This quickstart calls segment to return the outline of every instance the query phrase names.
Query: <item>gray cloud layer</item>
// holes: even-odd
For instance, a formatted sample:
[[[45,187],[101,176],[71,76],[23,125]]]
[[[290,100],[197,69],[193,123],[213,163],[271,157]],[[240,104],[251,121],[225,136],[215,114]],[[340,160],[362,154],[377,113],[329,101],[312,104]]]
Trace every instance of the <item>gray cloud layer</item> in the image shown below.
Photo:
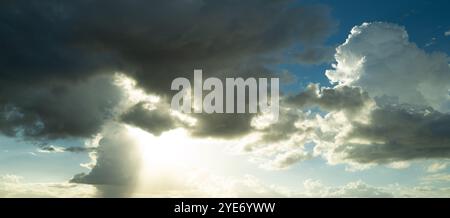
[[[148,109],[143,101],[134,106],[125,113],[121,115],[121,120],[126,123],[139,127],[155,135],[159,135],[163,132],[174,128],[180,125],[178,121],[170,115],[169,107],[165,107],[153,109]]]
[[[370,100],[369,94],[358,87],[341,86],[334,88],[324,88],[320,89],[319,85],[313,84],[310,84],[305,91],[295,96],[288,99],[287,102],[297,107],[304,108],[313,106],[317,106],[328,111],[343,110],[350,113],[356,113],[363,109]]]
[[[409,105],[390,105],[385,107],[374,110],[371,115],[371,124],[366,124],[354,123],[354,131],[348,136],[351,138],[360,138],[375,142],[379,142],[369,146],[349,144],[348,158],[355,160],[362,163],[370,163],[374,162],[383,163],[415,159],[420,158],[448,158],[450,155],[450,115],[441,113],[430,108],[420,108]]]
[[[301,44],[316,48],[329,35],[335,25],[329,14],[329,9],[323,6],[311,6],[284,1],[246,1],[238,3],[234,1],[139,1],[120,1],[116,0],[105,2],[84,0],[73,2],[47,1],[5,1],[0,4],[0,78],[0,106],[2,110],[0,130],[9,135],[16,135],[18,131],[30,138],[60,138],[70,136],[87,137],[98,132],[99,128],[116,102],[113,88],[104,85],[80,88],[95,75],[121,71],[136,79],[138,85],[151,93],[169,96],[170,81],[179,76],[191,77],[193,68],[203,68],[206,76],[214,75],[220,77],[238,75],[244,77],[251,75],[268,73],[267,65],[278,61],[274,57],[295,44]],[[224,135],[237,135],[239,131],[245,130],[250,118],[230,120],[228,116],[200,116],[201,129],[196,132],[200,135],[219,135],[225,129]],[[21,118],[4,118],[17,112]],[[137,109],[133,108],[128,115],[128,121],[135,120],[130,117]],[[241,122],[243,127],[230,133]],[[222,128],[216,127],[222,123],[229,124]]]
[[[0,98],[0,130],[5,134],[9,136],[22,136],[33,139],[51,139],[69,137],[89,137],[98,132],[105,121],[113,117],[113,109],[119,102],[122,97],[122,93],[117,86],[113,85],[113,78],[104,76],[97,76],[83,82],[67,83],[55,83],[49,82],[45,85],[29,83],[10,85],[5,86],[0,89],[7,89],[0,92],[3,94]]]

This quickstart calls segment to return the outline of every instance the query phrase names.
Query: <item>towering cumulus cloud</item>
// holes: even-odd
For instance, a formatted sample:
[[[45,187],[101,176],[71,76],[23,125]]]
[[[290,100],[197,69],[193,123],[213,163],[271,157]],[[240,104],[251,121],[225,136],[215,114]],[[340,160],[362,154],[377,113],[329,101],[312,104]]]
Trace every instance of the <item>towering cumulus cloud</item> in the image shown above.
[[[96,185],[99,191],[99,196],[110,197],[117,197],[128,196],[133,190],[138,179],[138,173],[141,166],[141,155],[139,155],[139,147],[135,139],[127,133],[124,127],[116,125],[109,125],[107,131],[103,133],[103,137],[99,142],[95,153],[95,164],[92,168],[91,172],[87,174],[83,173],[75,175],[69,182],[76,183]]]
[[[381,97],[385,95],[398,98],[399,101],[403,103],[430,106],[439,110],[448,111],[448,105],[450,82],[450,76],[447,55],[442,53],[434,53],[428,54],[409,41],[408,34],[404,28],[396,25],[381,23],[366,24],[353,28],[350,35],[345,43],[337,48],[336,59],[337,64],[334,70],[329,70],[326,74],[330,81],[342,85],[359,86],[370,93],[372,97]]]
[[[347,158],[361,163],[398,161],[419,158],[444,158],[450,156],[450,129],[449,108],[450,71],[447,55],[440,53],[434,53],[428,54],[409,41],[407,32],[400,26],[382,23],[371,23],[355,27],[346,42],[337,49],[336,59],[337,63],[334,70],[327,71],[327,76],[339,85],[360,86],[370,94],[377,103],[377,107],[371,110],[367,123],[352,122],[353,130],[349,132],[345,139]],[[356,139],[364,143],[355,143]]]
[[[290,126],[290,138],[301,138],[303,143],[310,142],[315,144],[313,155],[324,157],[330,164],[347,163],[356,168],[366,167],[375,164],[384,164],[417,159],[440,158],[450,158],[450,118],[449,109],[450,69],[448,63],[448,56],[442,53],[427,53],[409,41],[408,34],[402,26],[385,23],[366,23],[353,28],[345,43],[337,47],[335,56],[336,62],[325,74],[335,86],[331,88],[321,88],[317,85],[310,85],[307,90],[295,96],[288,98],[285,105],[291,109],[306,109],[317,106],[322,113],[311,116],[299,116],[295,124]],[[277,157],[286,156],[287,152],[281,149],[275,149],[283,154]],[[295,149],[302,148],[303,144],[297,144]]]

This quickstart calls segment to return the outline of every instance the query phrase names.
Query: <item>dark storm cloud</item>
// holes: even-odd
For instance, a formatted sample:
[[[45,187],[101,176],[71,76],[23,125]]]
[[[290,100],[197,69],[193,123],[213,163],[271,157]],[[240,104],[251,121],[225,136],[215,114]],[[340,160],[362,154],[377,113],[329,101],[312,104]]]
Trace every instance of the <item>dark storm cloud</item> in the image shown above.
[[[28,83],[37,84],[51,82],[71,81],[80,79],[92,74],[105,67],[109,67],[108,61],[110,54],[100,52],[87,52],[76,45],[74,40],[78,37],[74,32],[77,9],[68,1],[22,1],[2,1],[0,4],[0,65],[1,69],[0,73],[2,85],[13,83]],[[6,88],[1,91],[7,91]]]
[[[153,109],[148,109],[145,103],[142,102],[137,104],[130,109],[125,114],[121,115],[121,120],[126,123],[131,124],[156,135],[160,135],[163,132],[174,128],[178,125],[182,125],[178,121],[169,114],[170,113],[169,108],[165,107]]]
[[[26,136],[41,137],[89,136],[97,131],[107,113],[103,108],[113,106],[106,103],[114,103],[105,92],[105,98],[89,100],[89,96],[73,96],[71,107],[60,105],[67,99],[63,94],[71,91],[73,83],[83,83],[94,75],[121,71],[135,78],[140,86],[149,92],[161,95],[170,95],[169,88],[172,80],[178,76],[192,77],[194,68],[203,68],[206,76],[214,75],[219,77],[234,76],[266,75],[270,71],[265,67],[276,62],[274,55],[296,44],[320,44],[330,33],[334,26],[329,14],[329,9],[323,6],[309,6],[288,1],[144,1],[137,0],[127,1],[114,0],[110,1],[64,1],[49,0],[45,1],[1,1],[0,6],[0,104],[6,113],[10,113],[11,108],[21,113],[20,119],[9,120],[2,116],[1,131],[13,136],[20,128]],[[214,126],[218,131],[214,124],[207,124],[208,115],[201,123],[207,127]],[[225,115],[222,119],[212,118],[222,123],[229,118]],[[229,122],[229,126],[223,129],[235,128],[237,124]],[[105,91],[98,87],[90,93]],[[239,123],[250,119],[238,119]],[[240,128],[245,129],[248,124],[244,124]],[[90,106],[85,105],[86,98]]]
[[[251,125],[251,121],[255,114],[200,114],[196,115],[197,121],[196,128],[191,130],[192,134],[199,137],[208,137],[229,138],[238,137],[249,133],[252,129]]]
[[[330,111],[342,110],[353,114],[358,112],[366,106],[371,100],[367,92],[363,91],[361,88],[357,87],[342,86],[334,88],[321,88],[316,84],[310,84],[305,91],[295,96],[288,98],[287,103],[301,108],[314,106],[318,106],[323,109]]]
[[[375,142],[370,145],[363,145],[349,144],[347,148],[347,158],[362,163],[384,163],[416,159],[435,158],[446,158],[450,156],[450,115],[438,112],[429,107],[420,107],[404,104],[400,105],[393,105],[383,106],[373,111],[370,118],[371,122],[368,124],[355,123],[353,130],[349,137],[353,139],[363,139]]]
[[[45,86],[32,84],[17,84],[13,87],[8,87],[7,92],[2,92],[0,108],[0,130],[5,134],[9,136],[22,136],[33,139],[51,139],[67,137],[88,137],[98,132],[105,121],[113,117],[113,107],[120,101],[122,94],[119,88],[113,85],[113,78],[104,76],[97,76],[83,82],[69,83],[59,83],[57,84],[49,83]]]
[[[126,69],[134,72],[139,82],[148,89],[166,92],[171,76],[190,74],[194,67],[206,68],[211,71],[241,68],[245,71],[250,70],[241,65],[264,65],[269,63],[248,63],[261,55],[278,52],[296,43],[312,44],[319,43],[329,34],[334,25],[329,16],[328,8],[321,6],[305,6],[286,1],[162,1],[156,3],[152,1],[92,1],[83,0],[74,2],[48,1],[7,1],[2,3],[1,25],[3,50],[2,55],[2,77],[19,80],[26,79],[47,79],[51,77],[71,79],[78,78],[106,69]]]

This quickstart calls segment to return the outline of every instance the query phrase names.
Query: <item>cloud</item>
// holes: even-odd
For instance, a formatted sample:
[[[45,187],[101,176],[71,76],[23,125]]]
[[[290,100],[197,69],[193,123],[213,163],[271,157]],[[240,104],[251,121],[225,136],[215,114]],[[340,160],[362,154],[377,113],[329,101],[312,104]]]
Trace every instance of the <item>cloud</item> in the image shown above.
[[[131,137],[124,126],[116,124],[110,124],[105,132],[96,149],[93,157],[95,158],[95,164],[92,169],[88,174],[83,173],[75,175],[70,181],[71,183],[95,185],[99,190],[99,195],[103,197],[125,197],[131,194],[137,181],[141,165],[141,158],[140,151],[135,138]]]
[[[362,163],[367,162],[389,162],[401,160],[409,160],[423,158],[444,158],[449,157],[450,153],[450,129],[446,127],[450,125],[450,116],[447,114],[442,114],[431,109],[419,110],[412,108],[395,106],[374,110],[371,115],[369,124],[365,124],[353,123],[354,130],[349,134],[348,139],[359,138],[373,143],[368,145],[348,144],[348,157]]]
[[[295,111],[297,115],[289,117],[283,109],[280,116],[288,117],[287,120],[282,119],[277,123],[268,124],[263,132],[265,139],[251,143],[246,147],[261,160],[261,155],[270,158],[265,162],[281,161],[283,167],[287,167],[308,158],[283,158],[296,151],[302,152],[306,143],[314,143],[313,156],[324,158],[330,164],[347,164],[349,170],[366,169],[378,164],[384,164],[390,168],[400,165],[407,166],[407,161],[419,159],[441,159],[450,157],[450,130],[449,107],[450,69],[447,62],[448,57],[442,53],[427,53],[409,41],[407,33],[404,28],[394,24],[382,23],[365,23],[353,28],[345,43],[339,46],[336,51],[336,62],[331,70],[326,70],[326,75],[335,86],[330,88],[321,88],[316,84],[311,84],[303,92],[283,99],[281,107]],[[295,141],[295,146],[280,146],[280,142]],[[280,133],[276,140],[271,141],[269,136]]]
[[[450,69],[448,65],[448,58],[446,54],[437,52],[433,53],[427,53],[419,48],[413,43],[410,42],[406,30],[402,27],[394,24],[382,23],[365,23],[353,28],[345,43],[338,47],[335,57],[337,62],[332,70],[328,70],[326,74],[330,81],[335,83],[352,86],[359,86],[369,93],[371,97],[379,97],[386,96],[397,97],[401,103],[430,106],[438,110],[443,110],[448,111],[448,106],[450,82]]]
[[[411,187],[396,185],[391,185],[390,189],[391,189],[396,192],[396,197],[403,198],[448,198],[448,197],[450,193],[450,189],[445,187],[440,187],[425,185],[420,185]]]
[[[293,164],[313,158],[312,154],[304,148],[305,144],[311,141],[310,135],[312,130],[307,127],[302,129],[298,127],[298,121],[306,118],[308,115],[298,110],[285,107],[280,107],[280,115],[278,120],[274,123],[270,114],[261,114],[253,118],[251,122],[252,133],[241,139],[233,148],[233,149],[251,156],[250,157],[251,161],[256,163],[265,169],[272,170],[285,170],[292,166]]]
[[[65,148],[57,146],[51,145],[47,145],[45,146],[41,146],[38,150],[38,152],[43,153],[61,153],[65,151]]]
[[[425,184],[411,187],[397,184],[393,184],[382,187],[369,185],[359,180],[345,184],[341,186],[330,186],[324,185],[321,181],[312,179],[305,180],[302,191],[295,191],[282,186],[272,185],[265,183],[257,177],[251,175],[247,175],[236,178],[228,178],[219,176],[203,171],[192,172],[189,177],[188,175],[182,182],[174,180],[170,181],[166,179],[163,186],[152,186],[156,183],[148,183],[147,189],[139,189],[131,195],[137,197],[181,197],[202,197],[206,196],[217,197],[312,197],[328,198],[383,197],[446,197],[450,193],[450,189],[431,186]],[[86,184],[79,184],[63,182],[57,183],[37,183],[25,182],[23,178],[16,175],[7,174],[0,176],[0,197],[16,198],[29,197],[75,197],[79,198],[104,196],[95,186]],[[448,177],[444,174],[438,174],[423,180],[425,182],[448,182]],[[111,189],[115,191],[117,187],[112,186],[108,186],[102,190]]]
[[[40,153],[60,153],[67,152],[80,153],[94,151],[95,149],[96,148],[84,147],[76,147],[74,146],[70,147],[66,147],[51,145],[42,145],[36,150]]]
[[[108,126],[111,121],[128,123],[157,135],[174,128],[187,125],[184,120],[171,113],[166,105],[171,81],[180,76],[192,78],[192,68],[204,68],[205,76],[228,77],[270,76],[268,65],[280,63],[280,56],[299,43],[304,50],[291,53],[299,64],[312,64],[328,62],[333,49],[322,45],[335,26],[327,7],[301,4],[292,4],[288,1],[247,1],[237,6],[230,1],[213,2],[205,1],[150,2],[137,0],[135,5],[115,0],[106,3],[93,1],[62,2],[51,1],[21,1],[0,3],[0,32],[2,36],[0,58],[0,130],[3,134],[34,140],[47,140],[72,137],[92,138],[100,132],[103,137],[96,148],[41,146],[39,152],[90,151],[94,161],[88,165],[93,169],[89,173],[75,175],[68,186],[73,187],[83,184],[91,184],[98,188],[101,196],[130,196],[136,183],[141,162],[136,142],[121,125]],[[447,55],[442,53],[427,53],[411,42],[405,29],[395,24],[379,23],[366,23],[354,28],[345,43],[336,49],[334,67],[325,73],[335,87],[311,85],[303,92],[283,100],[280,119],[277,123],[266,123],[265,115],[195,114],[189,117],[197,121],[189,130],[194,137],[233,138],[255,134],[255,140],[244,144],[244,150],[254,155],[253,160],[270,169],[285,169],[296,163],[321,156],[331,164],[345,163],[358,168],[378,164],[406,163],[410,160],[430,158],[448,158],[450,154],[449,103],[450,73]],[[322,196],[390,196],[386,191],[359,181],[336,188],[327,188],[314,181],[305,185],[312,189],[319,187]],[[275,188],[262,185],[254,177],[244,181],[234,182],[240,191],[228,192],[235,196],[279,195]],[[135,83],[130,87],[135,91],[140,88],[144,99],[132,97],[125,86],[118,85],[116,74],[119,70]],[[158,95],[163,100],[154,107],[146,98],[148,94]],[[313,151],[304,148],[307,143],[315,144]],[[430,171],[439,170],[443,166],[433,166]],[[15,184],[12,178],[6,178],[8,184]],[[260,189],[250,191],[249,184]]]
[[[320,88],[318,84],[310,84],[307,89],[299,94],[288,99],[287,102],[295,107],[304,108],[308,107],[317,106],[324,110],[331,111],[338,111],[343,110],[354,115],[362,110],[367,107],[370,107],[373,103],[367,92],[363,91],[361,88],[357,87],[342,86],[333,88]]]
[[[76,184],[72,184],[63,182],[59,183],[34,183],[24,182],[22,177],[15,175],[6,174],[0,176],[0,197],[9,198],[24,198],[22,197],[31,198],[43,198],[41,197],[47,198],[51,197],[55,198],[64,197],[76,197],[80,198],[87,197],[91,197],[95,196],[97,192],[95,188],[89,185]]]
[[[305,190],[305,194],[311,197],[334,198],[389,198],[394,197],[390,192],[381,188],[371,186],[361,181],[351,182],[345,185],[337,187],[332,187],[323,185],[320,181],[308,179],[303,183]]]
[[[138,83],[151,92],[166,94],[171,81],[178,76],[184,76],[191,78],[193,68],[204,68],[206,76],[225,74],[229,75],[236,71],[243,72],[264,72],[264,66],[271,60],[261,59],[261,54],[278,53],[295,43],[310,44],[318,43],[327,37],[334,25],[329,16],[329,8],[318,6],[292,5],[287,1],[274,2],[268,1],[247,1],[238,5],[230,1],[213,2],[203,1],[179,1],[175,3],[161,3],[157,5],[143,1],[136,4],[129,4],[118,1],[108,2],[110,10],[93,10],[93,8],[102,8],[103,3],[82,4],[79,8],[84,11],[75,22],[82,24],[79,31],[83,34],[75,41],[89,48],[101,47],[106,50],[120,54],[125,67],[130,65],[134,72],[134,76]],[[271,12],[271,18],[264,15]]]
[[[288,197],[294,194],[284,187],[265,183],[264,181],[257,177],[252,175],[246,175],[231,177],[227,177],[219,175],[216,173],[203,170],[190,170],[189,173],[185,173],[181,172],[176,175],[169,175],[165,174],[156,178],[152,178],[151,180],[143,181],[145,184],[141,187],[137,189],[133,196],[138,197],[208,197],[249,198]]]
[[[250,175],[245,175],[239,178],[223,178],[211,175],[205,180],[199,180],[196,185],[202,188],[204,192],[209,193],[208,195],[212,197],[222,196],[225,197],[256,198],[279,197],[288,197],[291,193],[284,188],[279,186],[266,184],[265,182],[261,180],[257,177]]]
[[[408,36],[404,28],[393,24],[381,23],[366,23],[360,26],[355,27],[345,43],[337,48],[335,69],[327,71],[326,76],[340,85],[359,86],[373,97],[377,106],[371,109],[366,122],[361,122],[347,117],[352,130],[342,136],[340,142],[334,146],[341,154],[346,159],[360,163],[386,163],[406,160],[430,158],[445,158],[449,156],[450,141],[448,137],[450,129],[446,128],[449,124],[448,106],[450,77],[450,69],[447,63],[447,55],[440,53],[433,53],[429,54],[418,48],[408,40]]]
[[[447,168],[448,164],[449,163],[443,162],[437,162],[432,164],[431,164],[427,167],[426,171],[429,173],[436,173],[443,170]]]
[[[450,36],[450,29],[449,31],[447,31],[443,34],[446,36]]]
[[[387,167],[391,168],[392,169],[396,169],[400,170],[409,168],[411,166],[411,162],[405,161],[396,161],[398,162],[393,162],[387,165]]]
[[[170,107],[161,107],[161,105],[157,108],[152,108],[144,102],[140,102],[134,106],[121,116],[122,121],[126,123],[131,124],[156,135],[160,135],[163,132],[177,127],[177,121],[170,113]]]
[[[231,1],[212,2],[208,1],[192,1],[160,2],[136,1],[132,4],[114,0],[107,3],[91,1],[63,2],[50,0],[45,1],[28,1],[2,2],[0,8],[2,37],[0,59],[1,76],[0,89],[0,130],[10,136],[22,135],[31,139],[47,139],[71,137],[89,137],[99,132],[106,120],[112,119],[110,109],[118,104],[118,88],[105,81],[100,82],[94,78],[107,77],[119,71],[135,79],[138,86],[146,92],[164,97],[173,94],[169,91],[171,80],[181,76],[191,78],[193,68],[203,68],[206,76],[216,76],[220,78],[235,76],[267,75],[270,71],[266,66],[279,61],[276,56],[296,44],[320,46],[336,26],[326,6],[294,4],[289,1],[246,1],[238,5]],[[225,137],[238,135],[248,129],[251,116],[234,119],[224,116],[200,116],[197,135]],[[138,108],[132,108],[128,116],[130,122],[136,123],[137,119],[130,117],[136,114]],[[222,128],[210,128],[221,123]]]
[[[28,84],[21,84],[7,85],[2,87],[7,95],[0,97],[0,130],[5,134],[9,136],[16,136],[34,140],[48,140],[69,137],[90,137],[99,131],[105,121],[112,118],[114,114],[114,108],[120,101],[123,95],[121,89],[115,85],[113,76],[97,76],[85,81],[71,84],[50,82],[46,85]]]
[[[291,151],[280,154],[277,155],[275,159],[271,162],[269,162],[268,169],[286,169],[298,162],[300,162],[311,159],[312,155],[308,152],[306,151],[302,148],[296,150],[292,149]]]
[[[279,120],[275,123],[270,121],[264,114],[256,117],[252,120],[253,133],[257,133],[256,140],[250,141],[243,145],[242,150],[252,155],[252,159],[264,168],[274,170],[287,169],[296,163],[308,160],[321,155],[317,148],[315,152],[305,150],[305,145],[309,143],[314,143],[318,144],[323,141],[340,141],[331,136],[335,135],[344,134],[346,131],[340,128],[348,128],[348,125],[341,125],[342,120],[347,121],[347,117],[351,116],[352,120],[359,120],[366,121],[367,111],[374,107],[375,103],[368,94],[358,87],[354,87],[342,86],[334,88],[320,88],[318,84],[310,84],[305,91],[293,96],[287,96],[282,99],[281,103]],[[317,107],[326,112],[333,111],[329,114],[336,114],[336,116],[328,116],[325,120],[319,115],[312,111],[303,112],[306,110],[313,109]],[[340,116],[341,118],[336,124],[327,121]]]
[[[429,198],[431,197],[444,198],[448,197],[450,190],[449,188],[432,186],[426,184],[422,184],[414,186],[401,185],[397,183],[383,186],[376,186],[370,185],[360,180],[355,181],[339,186],[330,186],[324,185],[320,180],[308,179],[303,182],[304,191],[295,194],[296,196],[307,197],[336,198],[412,198]]]
[[[335,27],[335,23],[331,18],[329,8],[316,5],[294,4],[289,1],[247,1],[237,5],[230,1],[213,2],[205,1],[150,2],[141,0],[131,4],[113,0],[106,3],[89,1],[64,2],[50,1],[21,1],[0,3],[1,28],[0,77],[0,131],[7,135],[45,142],[55,139],[76,137],[91,138],[104,131],[110,121],[122,122],[139,127],[156,135],[173,128],[190,126],[192,136],[225,138],[240,137],[252,132],[251,122],[254,116],[250,114],[235,115],[225,114],[199,114],[187,118],[196,120],[194,128],[185,120],[172,114],[164,105],[173,92],[169,91],[171,80],[180,76],[191,78],[193,68],[203,68],[205,77],[213,76],[221,78],[229,77],[270,76],[268,65],[280,62],[279,56],[294,45],[301,45],[310,48],[304,58],[316,58],[315,48],[319,48]],[[91,173],[75,175],[71,182],[79,184],[94,184],[99,190],[101,196],[129,196],[136,180],[139,163],[135,142],[119,129],[115,134],[107,133],[95,148],[41,146],[40,152],[67,152],[90,151],[94,162],[83,165],[91,168]],[[156,108],[148,109],[148,93],[160,96],[163,102],[158,103]]]
[[[422,180],[430,182],[450,182],[450,174],[444,173],[436,173],[438,174],[434,174],[428,175],[422,178]]]
[[[195,128],[191,129],[193,136],[198,137],[204,137],[227,138],[231,138],[242,137],[252,132],[251,121],[255,115],[247,113],[248,114],[225,114],[227,113],[219,114],[206,114],[195,114],[193,117],[197,119],[198,121]]]

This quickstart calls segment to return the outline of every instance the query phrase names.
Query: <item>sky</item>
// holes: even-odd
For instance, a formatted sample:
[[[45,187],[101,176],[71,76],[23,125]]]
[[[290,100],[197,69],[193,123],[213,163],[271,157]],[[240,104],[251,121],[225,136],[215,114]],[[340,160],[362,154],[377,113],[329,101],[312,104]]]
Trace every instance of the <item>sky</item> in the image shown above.
[[[386,1],[322,0],[276,1],[118,1],[74,1],[4,1],[0,6],[0,197],[450,197],[450,23],[449,2],[444,0]],[[280,78],[279,120],[271,122],[265,114],[185,114],[171,109],[171,82],[178,77],[193,79],[193,69],[203,69],[203,77]]]

